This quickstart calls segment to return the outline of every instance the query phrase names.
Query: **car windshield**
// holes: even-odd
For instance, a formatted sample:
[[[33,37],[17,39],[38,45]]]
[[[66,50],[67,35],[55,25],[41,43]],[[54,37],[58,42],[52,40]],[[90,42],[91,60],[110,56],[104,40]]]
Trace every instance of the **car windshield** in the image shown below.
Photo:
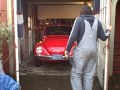
[[[69,26],[48,26],[45,31],[46,35],[70,35],[71,29],[71,27]]]

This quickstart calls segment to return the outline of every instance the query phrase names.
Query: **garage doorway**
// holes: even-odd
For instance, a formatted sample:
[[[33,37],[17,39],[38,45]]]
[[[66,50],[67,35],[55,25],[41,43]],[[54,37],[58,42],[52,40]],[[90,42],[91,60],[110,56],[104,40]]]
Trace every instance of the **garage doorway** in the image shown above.
[[[26,62],[21,65],[21,70],[20,77],[21,85],[24,87],[21,89],[26,90],[27,90],[31,88],[31,90],[39,90],[41,89],[39,87],[43,88],[41,90],[71,90],[69,78],[69,74],[70,68],[65,64],[58,64],[60,63],[54,64],[45,64],[41,67],[36,67],[34,66],[33,57],[31,57],[27,59],[29,60],[23,61]],[[80,7],[81,7],[80,3],[77,4],[77,2],[67,2],[69,3],[64,2],[56,3],[58,2],[50,3],[49,2],[43,3],[45,2],[40,3],[30,2],[32,3],[28,3],[28,17],[32,17],[30,18],[34,21],[30,22],[33,26],[29,29],[32,30],[33,39],[30,40],[30,44],[35,44],[35,43],[40,40],[36,40],[36,33],[35,35],[36,26],[39,26],[39,24],[45,21],[53,21],[53,19],[62,19],[69,20],[74,19],[78,16],[79,16]],[[95,82],[94,87],[95,85],[94,90],[98,90],[100,87],[99,83],[96,78],[95,80],[98,82]],[[59,8],[60,13],[56,15],[53,15],[54,12],[58,13],[57,12],[56,10],[55,12],[55,8]],[[65,10],[69,11],[67,14]],[[61,81],[56,81],[59,80],[59,77]],[[77,12],[75,13],[73,15],[73,12]],[[61,68],[56,68],[56,67],[60,67]],[[32,45],[28,45],[26,46],[30,46]],[[35,76],[32,74],[36,74]],[[49,9],[49,14],[48,12]],[[28,40],[29,42],[29,37]],[[35,85],[32,84],[34,83]],[[52,79],[51,77],[52,75]],[[29,85],[30,87],[28,87]],[[61,86],[63,87],[60,87]]]
[[[114,45],[114,52],[113,65],[113,74],[120,74],[120,38],[119,40],[120,36],[120,11],[119,13],[120,7],[120,1],[118,0],[116,7],[116,12],[115,25],[115,32]]]

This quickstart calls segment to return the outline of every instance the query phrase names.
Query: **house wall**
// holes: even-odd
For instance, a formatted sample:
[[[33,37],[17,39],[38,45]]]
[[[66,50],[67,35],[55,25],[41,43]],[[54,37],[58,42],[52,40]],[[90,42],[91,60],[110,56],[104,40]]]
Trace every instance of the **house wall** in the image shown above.
[[[2,56],[3,62],[3,66],[5,73],[8,73],[9,71],[9,61],[8,56],[9,58],[9,51],[8,44],[6,40],[5,39],[2,46],[3,52],[2,50],[2,54],[3,58]],[[7,20],[7,0],[0,0],[0,14],[1,12],[0,21],[2,22],[6,22]],[[8,60],[7,60],[7,59],[8,59]]]
[[[14,74],[15,70],[15,66],[14,68],[15,64],[14,53],[14,45],[13,47],[14,40],[12,36],[10,37],[9,38],[9,45],[8,43],[9,47],[9,69],[10,67],[9,72],[12,74]],[[11,21],[13,20],[12,16],[13,12],[12,14],[13,10],[13,6],[12,8],[13,5],[12,0],[8,0],[7,3],[7,20],[8,24],[12,25],[13,22]],[[13,31],[11,26],[11,33]]]
[[[14,74],[15,70],[15,66],[14,51],[14,47],[13,42],[14,44],[13,37],[9,37],[9,43],[6,41],[4,41],[3,46],[3,64],[5,73],[9,73]],[[12,1],[14,0],[0,0],[0,9],[1,17],[0,15],[1,19],[0,21],[2,22],[6,21],[9,25],[12,25],[13,21],[12,23],[13,17],[13,7],[12,6],[13,2]],[[11,26],[11,33],[13,31]]]
[[[7,16],[7,13],[6,15],[7,12],[6,13],[7,8],[6,0],[0,0],[0,13],[1,13],[0,17],[1,17],[0,21],[2,21],[2,22],[6,20]]]

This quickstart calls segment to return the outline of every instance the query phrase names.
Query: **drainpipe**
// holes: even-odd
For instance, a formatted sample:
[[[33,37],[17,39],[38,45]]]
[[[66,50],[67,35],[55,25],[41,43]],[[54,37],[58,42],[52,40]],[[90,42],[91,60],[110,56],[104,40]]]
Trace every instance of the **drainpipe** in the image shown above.
[[[109,74],[108,76],[108,71],[109,65],[108,67],[109,61],[109,53],[110,49],[109,51],[110,47],[109,45],[110,41],[109,39],[110,39],[109,37],[106,41],[106,50],[105,63],[105,68],[104,81],[104,90],[108,90],[108,80]],[[107,18],[106,20],[107,22],[106,25],[108,29],[110,26],[110,10],[111,6],[110,8],[111,0],[107,0],[107,11],[106,9],[107,13],[106,11],[107,15],[106,14]]]
[[[16,60],[15,58],[16,62],[16,80],[19,84],[19,62],[18,49],[18,32],[17,27],[18,29],[17,24],[17,0],[13,0],[14,2],[13,1],[14,5],[14,25],[15,39],[15,56]]]

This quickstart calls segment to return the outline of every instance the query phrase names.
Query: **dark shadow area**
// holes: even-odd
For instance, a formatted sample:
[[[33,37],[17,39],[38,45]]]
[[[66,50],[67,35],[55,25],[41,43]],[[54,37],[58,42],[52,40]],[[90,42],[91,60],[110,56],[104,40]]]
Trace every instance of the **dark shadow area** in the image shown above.
[[[108,87],[109,85],[108,90],[120,90],[120,74],[118,75],[114,75],[109,77],[109,84]]]

